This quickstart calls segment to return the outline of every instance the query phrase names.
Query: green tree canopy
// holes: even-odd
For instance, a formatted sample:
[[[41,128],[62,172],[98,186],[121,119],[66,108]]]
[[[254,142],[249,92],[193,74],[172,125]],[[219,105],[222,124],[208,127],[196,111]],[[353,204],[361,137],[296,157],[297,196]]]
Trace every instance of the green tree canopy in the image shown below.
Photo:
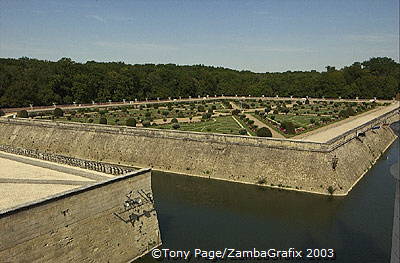
[[[400,64],[388,57],[376,57],[363,62],[355,62],[351,65],[340,69],[330,66],[324,72],[310,71],[301,71],[277,73],[255,73],[248,71],[240,71],[224,68],[199,65],[187,66],[180,66],[172,64],[158,64],[130,65],[118,62],[103,63],[91,61],[84,63],[77,63],[68,58],[63,58],[56,62],[25,58],[17,59],[10,59],[0,58],[0,107],[26,107],[30,104],[37,106],[43,105],[81,103],[120,101],[124,100],[129,101],[161,98],[192,97],[218,94],[245,96],[274,96],[317,97],[350,98],[350,97],[391,99],[399,92],[400,74]],[[197,111],[204,112],[205,108],[201,105]],[[246,103],[242,107],[249,107]]]

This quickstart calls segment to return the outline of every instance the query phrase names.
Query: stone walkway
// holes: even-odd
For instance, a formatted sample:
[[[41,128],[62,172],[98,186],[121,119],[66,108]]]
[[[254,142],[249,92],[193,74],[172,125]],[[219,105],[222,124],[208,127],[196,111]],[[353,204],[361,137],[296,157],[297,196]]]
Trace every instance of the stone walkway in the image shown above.
[[[90,181],[82,181],[62,180],[46,180],[26,179],[14,179],[4,178],[0,178],[0,184],[4,183],[15,184],[51,184],[51,185],[55,184],[64,185],[79,185],[77,186],[86,185],[94,182]]]
[[[99,172],[84,169],[27,157],[3,152],[0,152],[0,210],[7,209],[27,203],[79,187],[114,177],[113,175],[104,174]]]
[[[51,170],[58,172],[81,177],[86,178],[90,180],[96,180],[96,181],[108,179],[113,176],[109,175],[106,175],[102,173],[97,172],[80,168],[63,165],[45,161],[27,157],[1,152],[0,153],[0,158],[3,158],[5,160],[9,160],[33,166],[34,167],[39,167]],[[11,167],[11,163],[6,166]]]
[[[396,102],[386,107],[379,107],[371,111],[363,113],[359,115],[351,117],[341,121],[325,126],[313,131],[293,137],[292,139],[300,139],[308,141],[319,142],[326,142],[342,134],[347,131],[359,126],[373,119],[382,115],[399,107],[399,102]]]

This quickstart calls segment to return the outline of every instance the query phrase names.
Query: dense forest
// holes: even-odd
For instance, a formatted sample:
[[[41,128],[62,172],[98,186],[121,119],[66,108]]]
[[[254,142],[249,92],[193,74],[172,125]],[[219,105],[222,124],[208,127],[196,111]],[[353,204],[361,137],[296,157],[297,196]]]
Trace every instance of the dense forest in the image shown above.
[[[75,62],[68,58],[63,58],[56,62],[46,61],[23,57],[19,59],[8,59],[0,58],[0,107],[16,107],[34,105],[41,105],[81,103],[116,101],[150,98],[149,99],[173,97],[222,94],[227,95],[278,96],[318,97],[369,98],[373,97],[391,99],[399,92],[400,74],[400,64],[389,58],[384,57],[372,58],[361,63],[357,61],[351,65],[338,70],[328,65],[325,72],[309,71],[301,71],[277,73],[255,73],[248,71],[238,71],[225,68],[200,65],[186,66],[180,66],[173,64],[156,65],[152,64],[138,65],[131,65],[120,62],[104,63],[89,61],[84,64]]]

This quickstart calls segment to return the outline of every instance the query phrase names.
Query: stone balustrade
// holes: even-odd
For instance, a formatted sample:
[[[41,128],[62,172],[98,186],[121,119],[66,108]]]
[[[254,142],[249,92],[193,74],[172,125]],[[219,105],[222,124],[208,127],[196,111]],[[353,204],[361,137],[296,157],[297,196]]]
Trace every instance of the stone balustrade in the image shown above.
[[[95,161],[92,161],[76,158],[44,152],[36,150],[24,149],[25,148],[6,146],[8,145],[0,145],[0,151],[29,157],[43,160],[58,163],[76,167],[92,170],[108,174],[116,175],[120,175],[128,173],[134,171],[134,169],[129,169],[125,167],[121,167],[116,165],[108,164]]]

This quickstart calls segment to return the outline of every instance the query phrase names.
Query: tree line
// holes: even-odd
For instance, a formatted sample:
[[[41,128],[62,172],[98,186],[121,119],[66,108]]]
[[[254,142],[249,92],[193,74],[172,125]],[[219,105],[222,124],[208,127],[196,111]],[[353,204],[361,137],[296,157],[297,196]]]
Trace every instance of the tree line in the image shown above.
[[[37,106],[42,105],[82,103],[117,101],[138,99],[138,100],[174,97],[193,97],[209,95],[227,95],[278,96],[346,98],[370,98],[391,99],[399,92],[400,72],[400,64],[388,57],[376,57],[363,62],[356,62],[351,65],[338,69],[328,66],[324,72],[310,71],[290,71],[279,73],[256,73],[248,71],[239,71],[226,68],[200,65],[186,66],[181,66],[173,64],[138,64],[132,65],[119,62],[104,63],[92,61],[84,63],[77,63],[68,58],[63,58],[56,62],[34,59],[24,57],[19,59],[0,58],[0,108],[9,107],[23,107],[31,104]]]

